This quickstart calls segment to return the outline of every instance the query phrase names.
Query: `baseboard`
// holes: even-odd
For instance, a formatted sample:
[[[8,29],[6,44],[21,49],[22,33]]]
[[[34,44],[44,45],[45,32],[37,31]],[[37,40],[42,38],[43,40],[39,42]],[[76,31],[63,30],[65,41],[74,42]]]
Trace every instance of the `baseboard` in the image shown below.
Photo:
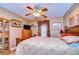
[[[9,50],[12,51],[13,51],[17,48],[15,47],[14,47]]]

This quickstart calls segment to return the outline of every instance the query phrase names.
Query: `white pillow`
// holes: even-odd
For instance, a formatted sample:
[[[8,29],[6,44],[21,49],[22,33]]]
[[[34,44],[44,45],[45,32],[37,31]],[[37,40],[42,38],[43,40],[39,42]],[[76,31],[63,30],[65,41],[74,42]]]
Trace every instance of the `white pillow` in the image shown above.
[[[75,42],[79,41],[79,36],[66,36],[62,38],[68,43]]]

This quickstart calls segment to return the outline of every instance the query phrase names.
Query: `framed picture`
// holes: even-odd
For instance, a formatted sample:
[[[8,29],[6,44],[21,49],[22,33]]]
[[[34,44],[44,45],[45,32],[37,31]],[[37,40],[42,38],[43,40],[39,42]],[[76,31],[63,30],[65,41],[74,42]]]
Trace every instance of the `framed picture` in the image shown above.
[[[74,18],[73,16],[71,19],[70,17],[70,26],[74,25],[74,21],[75,23]]]
[[[61,29],[61,23],[53,23],[52,25],[52,29],[56,29],[54,30],[58,29]]]
[[[11,26],[13,27],[17,27],[21,28],[22,26],[22,22],[14,19],[11,19]]]
[[[79,13],[77,16],[77,22],[79,25]]]

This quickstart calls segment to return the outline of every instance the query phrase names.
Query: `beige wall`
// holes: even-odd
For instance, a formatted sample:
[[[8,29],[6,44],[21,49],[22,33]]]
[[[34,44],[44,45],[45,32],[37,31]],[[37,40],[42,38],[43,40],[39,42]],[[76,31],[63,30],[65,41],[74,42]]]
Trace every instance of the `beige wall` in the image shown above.
[[[70,27],[69,19],[73,17],[74,17],[74,24],[72,26],[79,24],[79,22],[77,22],[77,17],[76,17],[78,13],[79,15],[79,4],[74,4],[68,11],[64,16],[63,18],[64,20],[64,25]]]
[[[51,36],[58,36],[59,34],[60,29],[58,30],[53,30],[52,28],[52,24],[55,23],[61,23],[61,29],[63,29],[63,17],[56,17],[58,18],[49,19],[50,21],[50,32]],[[35,23],[36,22],[32,22],[33,25],[34,23],[37,27],[32,27],[32,30],[33,34],[38,34],[38,27]]]
[[[63,29],[63,17],[59,17],[51,19],[50,20],[50,32],[51,36],[58,36],[59,34],[60,29],[56,30],[53,29],[52,26],[53,23],[60,23],[61,25],[61,29]]]
[[[38,26],[36,22],[33,21],[30,23],[35,25],[31,27],[32,31],[32,35],[37,34],[38,34]]]
[[[17,15],[16,14],[9,11],[4,8],[0,7],[0,17],[6,18],[7,19],[11,19],[9,20],[14,19],[21,21],[23,26],[24,23],[25,24],[30,24],[30,20],[29,22],[28,20],[21,17]],[[11,27],[10,25],[10,48],[12,48],[16,46],[16,37],[21,37],[22,28]]]

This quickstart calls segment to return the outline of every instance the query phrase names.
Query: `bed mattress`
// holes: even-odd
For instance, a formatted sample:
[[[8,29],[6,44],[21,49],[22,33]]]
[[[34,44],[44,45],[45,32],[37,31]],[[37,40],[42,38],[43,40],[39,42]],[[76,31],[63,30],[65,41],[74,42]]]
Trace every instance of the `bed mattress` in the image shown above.
[[[69,45],[64,42],[65,41],[60,40],[60,38],[56,37],[33,37],[31,38],[27,39],[29,40],[25,40],[18,44],[17,48],[16,49],[16,55],[78,55],[79,53],[79,48],[69,46]]]

